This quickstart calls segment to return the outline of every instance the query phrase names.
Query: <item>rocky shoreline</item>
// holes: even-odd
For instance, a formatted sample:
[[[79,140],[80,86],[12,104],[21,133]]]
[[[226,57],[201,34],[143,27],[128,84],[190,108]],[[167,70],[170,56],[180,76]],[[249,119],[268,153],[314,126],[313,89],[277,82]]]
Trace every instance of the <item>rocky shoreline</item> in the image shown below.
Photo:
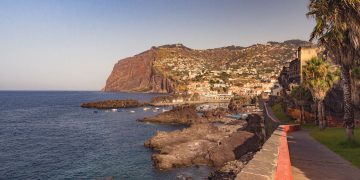
[[[159,114],[154,117],[145,118],[141,121],[149,122],[177,124],[182,124],[190,126],[182,130],[178,130],[170,132],[159,131],[151,138],[144,143],[144,146],[148,147],[154,150],[152,157],[155,167],[161,170],[168,170],[179,167],[186,167],[196,165],[206,165],[218,169],[210,175],[208,179],[216,179],[219,177],[231,177],[239,172],[252,157],[253,154],[260,149],[264,139],[261,127],[261,116],[254,114],[249,115],[246,120],[240,120],[224,117],[229,114],[227,109],[217,109],[205,113],[199,117],[194,106],[188,105],[176,107],[170,111]]]
[[[177,106],[172,109],[172,110],[161,113],[153,117],[146,117],[138,121],[155,123],[170,124],[175,124],[190,125],[192,124],[204,122],[204,119],[203,119],[197,115],[196,106],[194,105],[185,105],[181,106]]]
[[[229,104],[228,108],[220,108],[204,111],[200,115],[194,104],[188,104],[175,106],[170,110],[156,115],[152,117],[146,117],[137,121],[145,122],[167,124],[177,124],[189,126],[186,129],[169,132],[159,131],[152,137],[145,142],[144,146],[154,150],[152,157],[155,168],[162,170],[169,170],[174,168],[203,165],[214,167],[216,170],[209,175],[209,179],[234,179],[235,177],[253,156],[261,147],[264,141],[264,137],[261,124],[262,120],[261,116],[257,114],[250,114],[245,120],[230,118],[229,115],[244,110],[243,103],[232,100]],[[80,106],[86,108],[111,109],[137,107],[148,105],[150,103],[141,103],[135,100],[112,100],[84,103]]]

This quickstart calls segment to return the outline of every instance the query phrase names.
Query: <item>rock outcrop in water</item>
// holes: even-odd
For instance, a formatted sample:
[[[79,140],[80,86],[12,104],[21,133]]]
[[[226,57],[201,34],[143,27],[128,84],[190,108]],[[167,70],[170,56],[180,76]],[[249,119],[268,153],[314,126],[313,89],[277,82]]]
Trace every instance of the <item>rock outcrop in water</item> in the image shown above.
[[[107,100],[103,101],[93,102],[82,103],[81,106],[81,107],[86,108],[107,109],[112,109],[123,108],[138,107],[144,105],[144,104],[139,102],[136,100],[129,99],[127,100]]]
[[[239,120],[235,120],[230,124],[217,127],[210,123],[193,124],[188,128],[171,132],[159,132],[153,137],[147,141],[146,141],[144,145],[158,151],[152,156],[155,166],[160,169],[165,170],[177,167],[196,165],[207,165],[217,167],[221,167],[227,162],[238,159],[249,152],[253,152],[258,150],[262,141],[262,137],[252,132],[244,131],[248,130],[256,132],[257,131],[255,127],[261,127],[261,125],[255,125],[255,123],[259,123],[259,121],[248,119],[248,123]],[[249,116],[250,118],[254,118],[256,116]],[[243,128],[246,123],[247,125]]]
[[[159,123],[175,124],[190,125],[195,123],[204,122],[197,114],[196,107],[195,105],[184,105],[180,106],[175,106],[172,110],[165,112],[159,114],[153,117],[146,117],[140,121],[146,122]]]
[[[213,180],[226,180],[235,179],[236,176],[245,166],[252,158],[255,153],[255,151],[250,151],[235,160],[234,160],[226,162],[222,167],[218,169],[210,175],[208,179]],[[247,117],[246,121],[248,122],[247,125],[241,130],[254,133],[259,140],[257,145],[255,146],[261,147],[265,141],[264,136],[262,132],[261,122],[261,118],[259,115],[255,114],[251,114]]]

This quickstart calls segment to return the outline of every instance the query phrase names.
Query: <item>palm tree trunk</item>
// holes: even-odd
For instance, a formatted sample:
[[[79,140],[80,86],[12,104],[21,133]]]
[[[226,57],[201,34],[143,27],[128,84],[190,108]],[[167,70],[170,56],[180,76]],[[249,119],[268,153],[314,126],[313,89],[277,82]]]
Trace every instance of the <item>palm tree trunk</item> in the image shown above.
[[[354,111],[356,112],[357,103],[359,102],[360,94],[359,90],[360,90],[358,87],[357,89],[358,85],[357,78],[352,76],[351,75],[351,80],[352,100],[354,107]]]
[[[319,100],[317,106],[318,120],[319,124],[319,128],[322,130],[324,128],[323,113],[322,109],[323,107],[323,100]]]
[[[305,119],[304,114],[305,114],[304,111],[304,107],[305,106],[301,105],[301,114],[300,123],[301,125],[304,121],[304,117]]]
[[[327,121],[325,113],[325,108],[322,102],[321,112],[322,110],[322,114],[323,118],[322,116],[323,125],[323,129],[325,129],[327,126]]]
[[[344,125],[346,129],[347,139],[351,141],[353,141],[355,140],[354,131],[355,126],[354,117],[354,112],[352,100],[351,80],[350,73],[350,69],[346,67],[342,67],[342,71],[341,71],[343,83],[343,87],[344,99],[343,98],[344,104]]]
[[[314,101],[316,106],[315,108],[314,106],[315,116],[315,125],[319,125],[318,109],[317,106],[318,108],[318,101]]]

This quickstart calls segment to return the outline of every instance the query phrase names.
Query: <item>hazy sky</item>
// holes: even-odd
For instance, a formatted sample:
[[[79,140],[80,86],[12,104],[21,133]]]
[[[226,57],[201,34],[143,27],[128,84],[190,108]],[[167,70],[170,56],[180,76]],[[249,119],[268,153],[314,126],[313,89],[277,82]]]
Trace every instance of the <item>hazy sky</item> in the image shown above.
[[[308,0],[145,0],[12,0],[0,0],[0,90],[98,90],[102,88],[115,63],[120,59],[134,55],[148,49],[152,46],[175,43],[182,43],[191,48],[202,49],[233,45],[247,46],[256,43],[263,43],[271,40],[280,41],[291,39],[302,39],[307,40],[313,25],[313,21],[306,18]]]

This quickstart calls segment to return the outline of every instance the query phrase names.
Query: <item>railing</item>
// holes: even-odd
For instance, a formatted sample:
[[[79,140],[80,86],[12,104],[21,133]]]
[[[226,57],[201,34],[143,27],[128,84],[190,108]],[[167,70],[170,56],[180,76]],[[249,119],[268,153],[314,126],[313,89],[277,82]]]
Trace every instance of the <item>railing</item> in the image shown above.
[[[272,111],[269,111],[267,103],[263,101],[261,104],[262,104],[263,108],[264,122],[265,138],[268,139],[275,130],[280,124],[280,121],[273,115]]]

